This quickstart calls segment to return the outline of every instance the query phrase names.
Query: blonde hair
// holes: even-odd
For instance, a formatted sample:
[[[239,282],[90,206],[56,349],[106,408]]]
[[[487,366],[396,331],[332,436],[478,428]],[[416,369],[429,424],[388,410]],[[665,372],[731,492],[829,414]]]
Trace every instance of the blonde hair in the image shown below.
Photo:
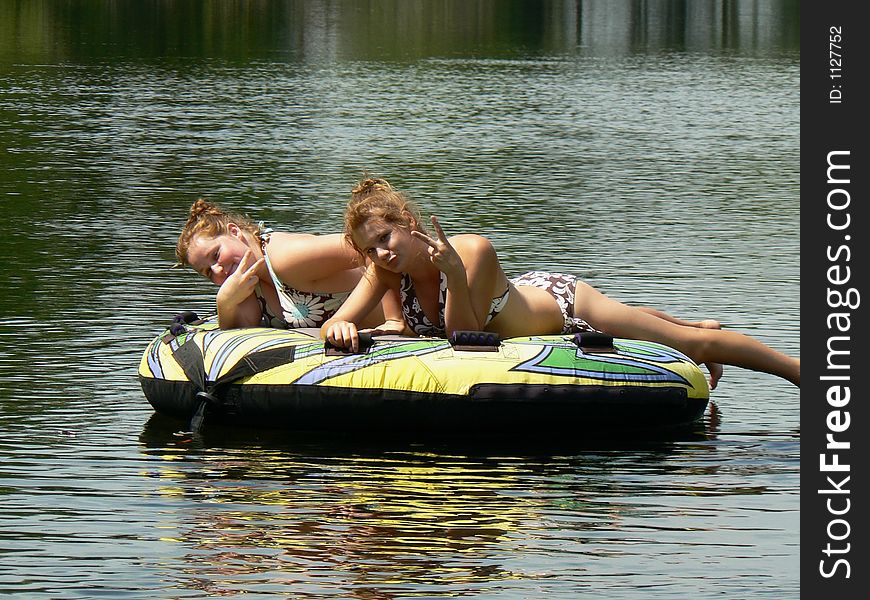
[[[190,245],[194,238],[200,235],[211,238],[229,233],[228,225],[233,222],[243,230],[255,236],[259,234],[260,227],[248,218],[240,214],[226,211],[202,199],[197,199],[190,208],[188,219],[178,239],[175,252],[179,265],[189,265],[188,256]]]
[[[344,238],[358,252],[363,253],[353,239],[353,233],[356,228],[373,219],[379,219],[384,222],[401,227],[411,228],[412,220],[415,229],[428,234],[422,223],[421,213],[417,205],[404,194],[396,189],[385,179],[368,177],[360,181],[351,191],[351,198],[346,208],[344,218]]]

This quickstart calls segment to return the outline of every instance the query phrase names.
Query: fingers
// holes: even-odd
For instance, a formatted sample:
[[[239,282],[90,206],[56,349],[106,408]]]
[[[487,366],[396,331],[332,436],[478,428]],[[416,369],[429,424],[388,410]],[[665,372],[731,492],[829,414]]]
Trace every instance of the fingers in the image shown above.
[[[225,281],[225,285],[229,284],[238,289],[240,293],[247,294],[253,293],[256,286],[259,282],[259,277],[256,270],[259,265],[255,263],[252,267],[244,271],[240,269]]]
[[[438,236],[439,240],[445,243],[449,243],[443,229],[442,229],[436,216],[432,214],[431,221],[433,226]]]
[[[332,345],[341,348],[348,348],[353,352],[359,351],[359,333],[354,323],[346,321],[340,321],[331,325],[327,330],[325,337]]]
[[[245,278],[254,277],[258,277],[256,272],[260,266],[264,263],[265,259],[262,257],[254,261],[252,265],[246,269],[243,274]]]
[[[437,240],[419,231],[415,230],[411,232],[412,236],[426,243],[430,246],[436,249],[439,249],[439,242],[442,244],[449,245],[449,241],[436,216],[432,215],[430,218],[432,224],[436,232]]]
[[[250,248],[245,251],[245,252],[238,266],[237,270],[246,271],[254,261],[254,254]]]
[[[249,249],[244,254],[237,268],[231,277],[235,276],[240,285],[254,285],[258,280],[257,270],[264,263],[265,259],[263,256],[255,260],[253,252]]]
[[[391,328],[388,323],[386,323],[379,326],[370,328],[360,329],[358,331],[359,334],[368,334],[373,337],[379,336],[386,335],[396,334],[396,328],[394,327]]]
[[[419,231],[415,230],[411,231],[412,236],[424,242],[431,247],[437,249],[439,243],[438,241]]]

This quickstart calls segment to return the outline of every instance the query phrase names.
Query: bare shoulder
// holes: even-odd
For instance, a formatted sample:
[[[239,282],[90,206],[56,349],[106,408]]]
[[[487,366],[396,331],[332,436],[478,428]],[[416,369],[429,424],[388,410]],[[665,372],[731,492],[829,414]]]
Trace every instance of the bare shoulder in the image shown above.
[[[476,272],[479,268],[485,266],[495,268],[499,263],[498,257],[495,249],[490,240],[482,236],[474,234],[460,234],[450,238],[450,242],[465,264],[466,269],[470,272]]]
[[[480,254],[495,253],[494,247],[488,238],[475,234],[459,234],[453,236],[449,239],[450,243],[460,252],[466,251]]]
[[[270,235],[269,246],[277,248],[281,250],[294,250],[302,248],[339,246],[344,243],[343,235],[338,233],[322,235],[318,235],[307,233],[297,233],[275,232]]]
[[[305,233],[282,233],[272,233],[267,248],[271,262],[277,268],[298,268],[303,265],[322,263],[322,267],[328,270],[358,266],[361,259],[353,249],[346,242],[342,234],[336,234],[317,235]]]

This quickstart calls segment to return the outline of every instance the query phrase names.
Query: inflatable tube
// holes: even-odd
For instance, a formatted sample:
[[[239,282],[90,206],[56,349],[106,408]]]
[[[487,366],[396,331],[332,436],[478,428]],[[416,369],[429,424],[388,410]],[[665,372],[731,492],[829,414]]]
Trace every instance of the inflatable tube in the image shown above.
[[[592,432],[677,427],[700,419],[710,398],[706,379],[698,366],[681,353],[660,344],[588,334],[538,336],[498,340],[496,335],[466,332],[451,339],[376,336],[362,353],[351,354],[326,348],[316,329],[285,330],[262,328],[220,330],[214,319],[203,322],[188,314],[177,317],[175,322],[148,345],[140,362],[139,377],[144,394],[156,412],[184,419],[206,418],[226,423],[282,428],[356,431],[511,432],[547,433],[557,431]]]

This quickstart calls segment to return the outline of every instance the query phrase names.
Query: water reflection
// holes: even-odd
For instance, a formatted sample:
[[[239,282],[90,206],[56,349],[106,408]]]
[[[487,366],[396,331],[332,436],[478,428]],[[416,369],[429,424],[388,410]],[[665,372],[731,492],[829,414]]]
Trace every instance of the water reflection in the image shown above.
[[[658,553],[660,560],[679,550],[669,539],[688,531],[706,535],[703,551],[724,556],[744,546],[727,537],[716,540],[718,499],[730,496],[758,497],[767,494],[781,472],[765,448],[766,459],[757,461],[758,446],[742,442],[723,455],[720,443],[712,443],[714,423],[708,420],[705,433],[693,442],[638,443],[625,440],[608,450],[606,441],[596,448],[569,442],[528,444],[516,440],[487,443],[476,440],[416,443],[355,439],[327,442],[320,436],[225,429],[212,432],[213,440],[192,445],[172,439],[172,422],[155,415],[141,434],[142,451],[156,460],[145,476],[158,480],[156,490],[166,503],[159,524],[164,541],[181,547],[175,554],[185,566],[174,569],[179,585],[221,595],[246,590],[293,591],[301,596],[337,589],[351,597],[385,597],[427,588],[435,597],[482,585],[495,592],[524,581],[540,583],[542,578],[575,578],[609,555]],[[541,573],[528,556],[547,555],[550,572]],[[528,559],[520,565],[505,559],[520,550]],[[656,576],[643,568],[635,575],[652,583]],[[755,525],[746,526],[743,535],[757,531]],[[783,456],[794,450],[796,439]]]
[[[0,57],[11,52],[30,61],[75,61],[125,57],[182,60],[220,57],[232,61],[284,60],[321,63],[339,60],[374,60],[407,61],[427,57],[485,56],[506,58],[535,55],[572,54],[613,56],[664,51],[712,52],[731,51],[746,52],[798,50],[798,0],[718,0],[700,3],[683,0],[634,1],[560,0],[532,3],[522,0],[479,1],[453,0],[431,4],[402,0],[357,1],[353,0],[271,2],[264,0],[207,3],[161,0],[162,10],[155,10],[154,5],[110,0],[59,3],[46,0],[15,0],[0,7]]]

